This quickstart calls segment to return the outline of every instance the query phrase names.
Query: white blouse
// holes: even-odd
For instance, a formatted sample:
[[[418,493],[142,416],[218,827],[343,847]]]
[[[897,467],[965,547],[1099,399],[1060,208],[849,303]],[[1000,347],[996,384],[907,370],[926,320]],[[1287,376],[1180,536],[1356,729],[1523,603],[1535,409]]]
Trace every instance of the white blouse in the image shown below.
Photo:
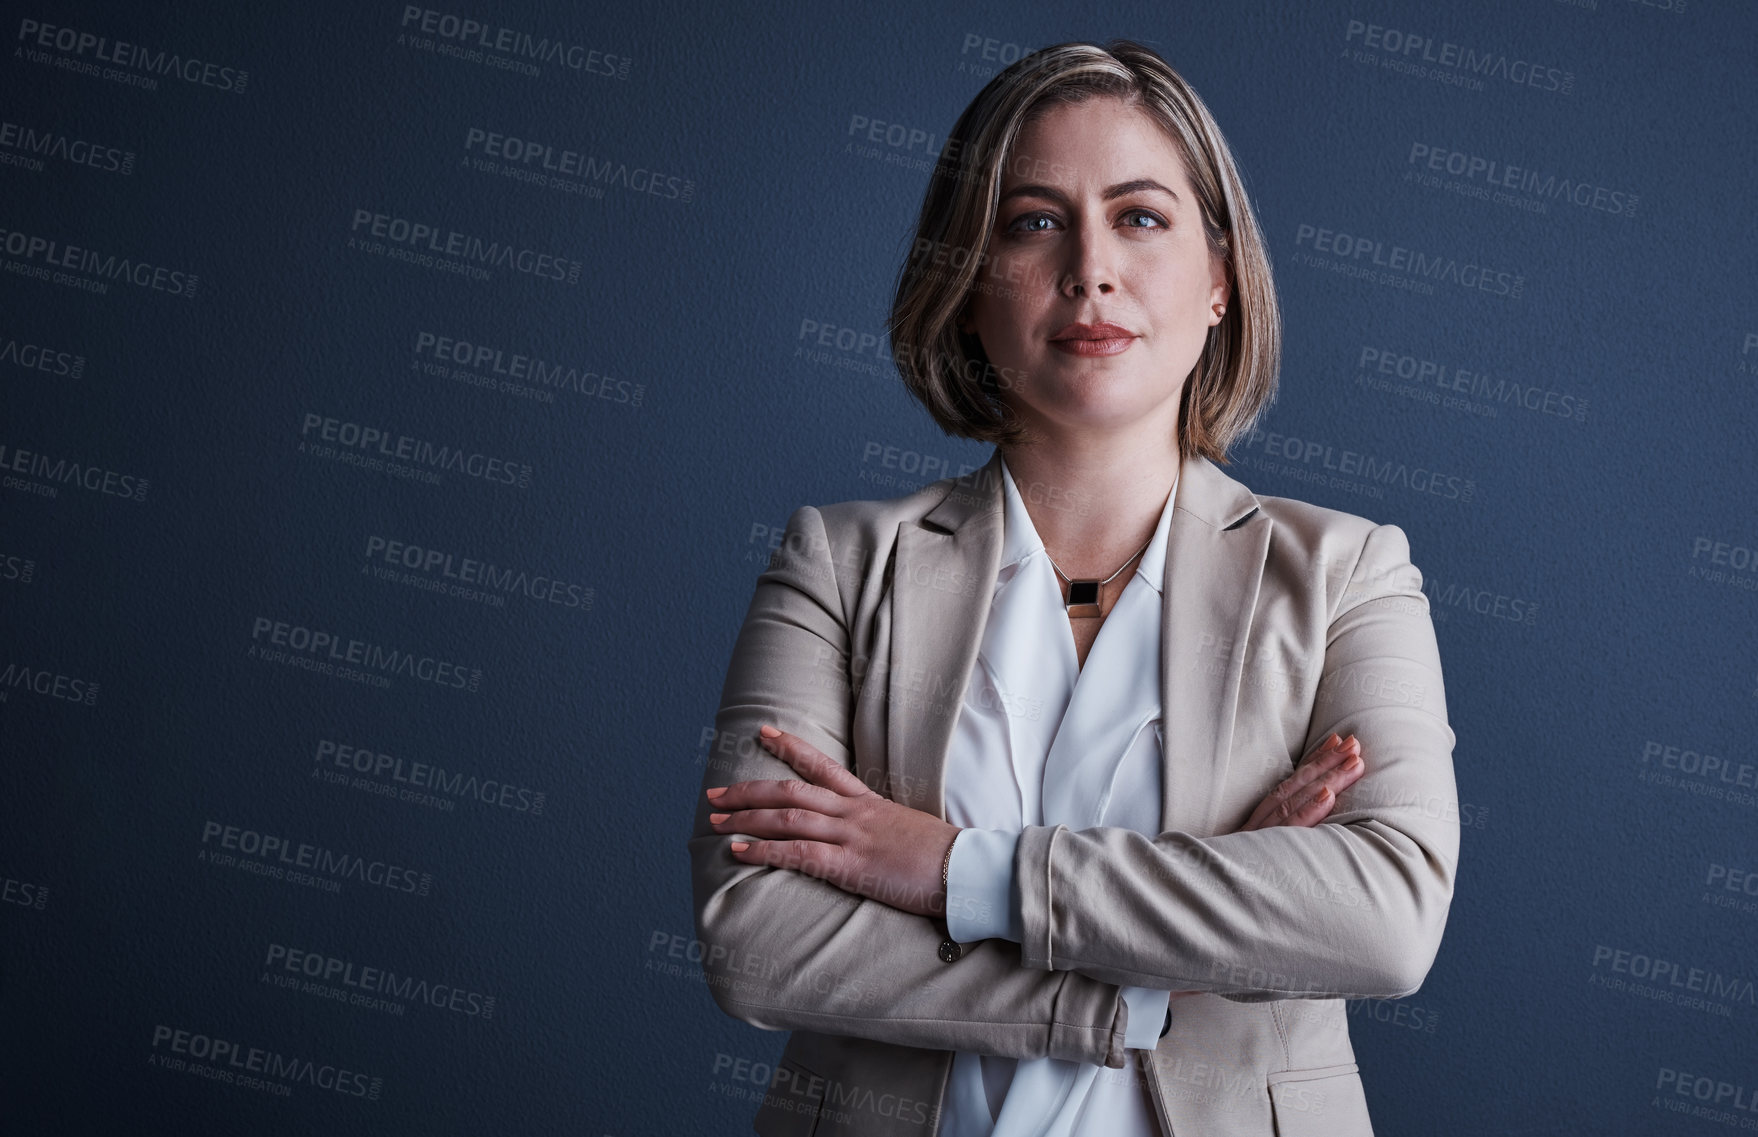
[[[1161,593],[1166,546],[1177,485],[1169,493],[1154,535],[1081,666],[1058,580],[1005,461],[1005,542],[989,615],[950,747],[945,787],[946,819],[964,828],[955,840],[948,873],[948,929],[955,942],[1023,938],[1012,862],[1018,835],[1025,825],[1116,826],[1156,837],[1161,833]],[[1163,1137],[1144,1078],[1151,1076],[1141,1053],[1122,1069],[1048,1058],[1023,1060],[957,1051],[943,1109],[941,1137]],[[1154,1049],[1166,1018],[1168,991],[1125,986],[1122,993],[1129,1008],[1125,1045],[1138,1051]]]

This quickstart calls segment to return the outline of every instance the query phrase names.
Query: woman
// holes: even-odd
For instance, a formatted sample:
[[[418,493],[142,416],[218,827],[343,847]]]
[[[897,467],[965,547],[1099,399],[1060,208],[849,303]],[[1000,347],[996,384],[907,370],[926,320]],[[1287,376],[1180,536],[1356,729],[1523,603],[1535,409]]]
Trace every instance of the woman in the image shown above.
[[[997,443],[981,471],[898,499],[799,508],[754,597],[734,649],[692,838],[695,914],[711,991],[729,1015],[791,1034],[755,1126],[762,1134],[1121,1135],[1371,1134],[1347,1027],[1346,998],[1397,998],[1419,987],[1436,954],[1452,894],[1459,837],[1449,729],[1429,609],[1401,529],[1289,499],[1257,496],[1215,466],[1274,396],[1280,326],[1264,245],[1231,156],[1206,107],[1161,58],[1137,43],[1063,44],[1018,61],[985,86],[955,126],[929,187],[893,309],[894,354],[907,385],[948,432]]]

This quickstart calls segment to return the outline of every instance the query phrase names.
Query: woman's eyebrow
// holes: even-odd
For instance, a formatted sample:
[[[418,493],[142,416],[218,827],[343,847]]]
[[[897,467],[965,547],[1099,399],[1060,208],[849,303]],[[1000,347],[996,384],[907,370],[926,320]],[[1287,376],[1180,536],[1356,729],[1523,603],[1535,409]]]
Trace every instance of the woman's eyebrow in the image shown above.
[[[1113,185],[1105,190],[1102,197],[1107,201],[1133,193],[1147,191],[1159,191],[1170,197],[1176,202],[1180,200],[1177,193],[1157,181],[1147,178],[1138,178]],[[1019,197],[1038,197],[1053,201],[1066,207],[1070,204],[1068,197],[1060,190],[1050,186],[1035,183],[1016,186],[1002,195],[997,204]]]

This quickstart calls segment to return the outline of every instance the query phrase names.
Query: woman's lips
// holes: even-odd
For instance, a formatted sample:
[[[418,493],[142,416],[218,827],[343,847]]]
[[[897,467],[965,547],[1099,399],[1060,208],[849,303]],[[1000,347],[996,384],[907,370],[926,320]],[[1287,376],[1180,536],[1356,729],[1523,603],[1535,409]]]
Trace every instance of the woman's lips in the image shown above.
[[[1066,353],[1081,356],[1106,356],[1119,354],[1131,347],[1136,337],[1126,335],[1102,339],[1082,338],[1054,339],[1050,341],[1051,346]]]
[[[1123,327],[1107,322],[1094,324],[1075,323],[1060,329],[1049,341],[1051,345],[1066,353],[1082,356],[1102,356],[1118,354],[1128,349],[1137,337]]]

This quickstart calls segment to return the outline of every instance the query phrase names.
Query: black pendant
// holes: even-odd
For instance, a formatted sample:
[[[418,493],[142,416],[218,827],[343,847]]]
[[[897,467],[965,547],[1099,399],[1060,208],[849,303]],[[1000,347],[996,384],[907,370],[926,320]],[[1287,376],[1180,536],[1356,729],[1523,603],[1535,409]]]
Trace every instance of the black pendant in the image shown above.
[[[1088,617],[1098,617],[1102,615],[1099,602],[1099,590],[1101,582],[1095,579],[1070,579],[1067,606],[1068,616],[1077,618]]]

